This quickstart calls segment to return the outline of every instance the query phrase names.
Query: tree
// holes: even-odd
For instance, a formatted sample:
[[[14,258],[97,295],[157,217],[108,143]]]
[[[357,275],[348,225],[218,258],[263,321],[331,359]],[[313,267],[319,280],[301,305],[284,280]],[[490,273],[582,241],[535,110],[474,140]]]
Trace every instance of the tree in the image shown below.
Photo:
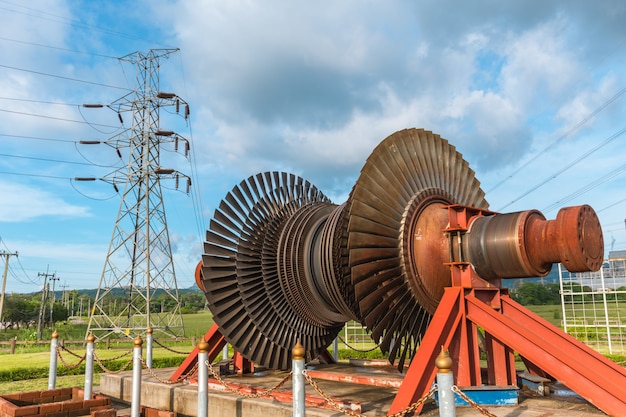
[[[67,320],[69,316],[69,310],[60,302],[55,302],[53,308],[52,316],[52,320],[54,323]]]
[[[511,290],[511,297],[516,301],[523,305],[552,305],[560,303],[560,289],[559,284],[551,283],[545,284],[530,282],[526,282]]]
[[[3,316],[5,322],[10,324],[10,326],[18,329],[22,326],[28,327],[37,321],[39,310],[40,302],[34,300],[24,295],[16,294],[12,294],[5,298],[5,303],[3,309]],[[8,326],[5,326],[5,331]]]

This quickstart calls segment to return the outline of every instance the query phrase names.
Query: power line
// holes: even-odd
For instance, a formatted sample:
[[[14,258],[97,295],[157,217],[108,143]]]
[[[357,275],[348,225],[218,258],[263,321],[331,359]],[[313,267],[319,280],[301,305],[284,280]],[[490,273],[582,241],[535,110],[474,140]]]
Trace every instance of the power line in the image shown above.
[[[7,38],[3,37],[0,37],[0,40],[17,43],[40,47],[45,48],[80,54],[83,54],[92,56],[105,58],[118,59],[117,57],[84,51],[80,51],[67,48],[51,46],[50,45],[46,45],[30,42]]]
[[[70,164],[80,165],[93,166],[99,166],[92,163],[84,162],[68,161],[52,159],[44,158],[33,157],[17,155],[5,154],[0,153],[0,156],[5,157],[24,159],[40,161],[59,163]]]
[[[16,101],[27,102],[46,104],[58,105],[73,106],[79,107],[83,104],[77,104],[60,102],[46,101],[30,99],[17,98],[9,97],[0,97],[0,100]]]
[[[102,33],[127,39],[133,39],[151,43],[152,44],[159,44],[158,42],[151,40],[144,39],[140,37],[124,33],[102,28],[92,25],[87,25],[78,20],[66,18],[67,17],[52,14],[48,12],[28,7],[5,1],[1,1],[3,3],[37,13],[38,14],[34,14],[5,7],[0,7],[2,9],[16,13],[64,24],[84,29],[88,29],[93,31]]]
[[[11,66],[5,65],[0,64],[0,67],[9,69],[19,71],[50,77],[72,81],[82,83],[116,89],[127,91],[134,91],[127,88],[96,82],[84,80],[52,74],[42,72],[38,71],[25,69]]]
[[[576,198],[595,188],[604,183],[612,179],[622,173],[626,171],[626,163],[617,168],[609,172],[609,173],[582,187],[565,197],[541,210],[547,212],[551,211]]]
[[[588,157],[595,152],[608,144],[625,133],[626,131],[626,126],[609,137],[599,144],[554,173],[548,176],[543,180],[528,190],[499,209],[498,211],[501,211],[512,204],[518,201],[522,198],[530,194],[571,168]]]
[[[22,281],[14,272],[12,267],[9,268],[9,271],[11,274],[19,283],[24,284],[38,284],[37,282],[28,277],[28,275],[25,270],[21,262],[19,257],[16,257],[19,266],[24,275],[25,279],[29,281],[28,282]],[[0,241],[6,250],[6,251],[11,252],[11,251],[3,240],[0,236]]]
[[[14,172],[0,171],[0,174],[5,175],[12,175],[21,176],[34,177],[45,178],[56,179],[71,180],[74,178],[69,177],[65,177],[57,176],[45,175],[28,173],[18,173]]]
[[[75,120],[57,117],[37,114],[33,113],[15,111],[11,110],[4,109],[0,109],[0,112],[10,113],[29,116],[62,121],[89,125],[92,126],[96,126],[107,127],[115,129],[120,129],[120,127],[111,125],[103,124],[88,122],[84,120]]]
[[[536,155],[543,154],[569,136],[570,136],[578,130],[585,124],[597,115],[626,92],[626,88],[623,88],[588,115],[547,146],[541,150],[535,153],[535,156],[530,157],[527,161],[516,169],[510,174],[506,176],[499,182],[487,191],[488,194],[512,178],[529,165],[536,160]]]
[[[49,138],[30,136],[20,135],[16,135],[0,133],[0,136],[6,137],[10,137],[22,139],[40,140],[43,141],[63,142],[68,143],[74,143],[78,142],[74,140],[61,139]]]

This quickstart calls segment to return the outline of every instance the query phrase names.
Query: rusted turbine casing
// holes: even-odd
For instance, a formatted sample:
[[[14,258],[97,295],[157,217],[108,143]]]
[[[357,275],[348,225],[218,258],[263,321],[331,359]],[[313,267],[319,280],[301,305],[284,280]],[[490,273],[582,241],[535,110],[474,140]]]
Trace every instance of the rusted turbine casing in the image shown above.
[[[540,277],[548,274],[554,263],[561,263],[571,272],[595,271],[599,269],[603,260],[603,240],[600,223],[593,209],[587,205],[563,208],[559,211],[555,220],[546,220],[541,212],[534,210],[489,216],[481,216],[474,219],[464,239],[463,251],[479,276],[485,279],[506,278]]]
[[[604,251],[601,229],[593,208],[585,206],[562,209],[555,220],[548,220],[536,210],[505,214],[490,213],[480,186],[468,164],[449,142],[430,132],[419,129],[407,129],[393,134],[379,144],[367,160],[348,200],[342,205],[335,205],[309,182],[292,174],[273,172],[258,174],[240,182],[221,202],[207,232],[199,286],[204,291],[215,321],[228,342],[247,359],[270,368],[289,368],[291,361],[291,350],[298,340],[305,348],[307,361],[321,354],[337,335],[347,320],[357,320],[367,327],[373,339],[400,366],[414,354],[446,287],[451,285],[450,263],[467,262],[483,279],[536,277],[547,275],[553,263],[561,262],[572,272],[594,270],[600,267]],[[467,229],[453,229],[446,207],[454,205],[476,208],[474,212],[485,213],[469,220]]]

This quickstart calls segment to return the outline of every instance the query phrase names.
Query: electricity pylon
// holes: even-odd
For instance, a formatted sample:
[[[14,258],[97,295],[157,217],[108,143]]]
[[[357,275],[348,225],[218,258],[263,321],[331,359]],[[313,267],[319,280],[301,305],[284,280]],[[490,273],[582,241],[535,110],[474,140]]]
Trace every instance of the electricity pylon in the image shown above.
[[[159,73],[160,61],[179,49],[156,49],[146,53],[136,52],[119,59],[134,64],[136,68],[136,90],[106,107],[116,110],[121,122],[123,112],[132,112],[132,128],[104,142],[114,146],[121,158],[120,148],[128,148],[129,158],[125,166],[101,179],[110,183],[118,190],[117,184],[125,184],[118,213],[95,301],[90,313],[87,335],[92,332],[96,338],[102,339],[114,333],[121,333],[133,338],[150,328],[154,331],[161,331],[173,336],[183,336],[184,332],[180,303],[160,181],[167,178],[175,180],[177,188],[180,178],[186,179],[188,193],[190,185],[189,177],[174,170],[161,167],[160,148],[164,143],[175,143],[177,151],[179,142],[185,142],[185,156],[189,151],[189,142],[172,131],[160,129],[160,108],[175,106],[177,113],[182,102],[184,109],[184,118],[189,116],[189,105],[173,93],[166,93],[159,90]],[[165,302],[150,304],[154,298],[163,294],[167,297]],[[124,303],[111,302],[121,296],[125,298]],[[84,107],[104,107],[101,105],[84,105]]]

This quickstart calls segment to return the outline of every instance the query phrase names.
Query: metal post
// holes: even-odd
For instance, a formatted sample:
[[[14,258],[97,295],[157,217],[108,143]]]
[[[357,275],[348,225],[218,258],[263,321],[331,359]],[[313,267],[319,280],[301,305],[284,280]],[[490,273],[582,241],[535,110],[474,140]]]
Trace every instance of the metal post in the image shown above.
[[[298,340],[292,351],[292,387],[293,409],[293,417],[305,417],[305,398],[304,377],[303,373],[304,367],[304,358],[305,350]]]
[[[208,417],[208,368],[207,364],[208,360],[208,344],[202,339],[198,345],[198,390],[197,394],[198,406],[197,417]]]
[[[94,372],[94,344],[95,338],[91,332],[87,338],[86,350],[85,369],[84,396],[83,400],[88,400],[92,399],[93,376]]]
[[[337,336],[333,341],[333,360],[334,358],[335,362],[338,362],[339,358],[339,351],[338,349],[339,341]]]
[[[146,364],[147,368],[152,369],[152,360],[153,338],[153,331],[152,327],[148,327],[146,333],[147,333],[146,338]]]
[[[48,389],[50,390],[55,389],[56,385],[57,365],[57,355],[58,337],[58,333],[55,329],[52,334],[52,338],[50,348],[50,361],[49,370]]]
[[[140,417],[141,386],[142,362],[142,347],[143,341],[140,335],[138,335],[134,340],[133,372],[132,381],[131,413],[131,417]]]
[[[436,376],[438,397],[439,401],[439,413],[440,417],[456,417],[455,400],[455,395],[452,389],[454,382],[454,376],[452,372],[452,360],[447,352],[443,348],[443,346],[440,354],[435,361],[438,371]]]

